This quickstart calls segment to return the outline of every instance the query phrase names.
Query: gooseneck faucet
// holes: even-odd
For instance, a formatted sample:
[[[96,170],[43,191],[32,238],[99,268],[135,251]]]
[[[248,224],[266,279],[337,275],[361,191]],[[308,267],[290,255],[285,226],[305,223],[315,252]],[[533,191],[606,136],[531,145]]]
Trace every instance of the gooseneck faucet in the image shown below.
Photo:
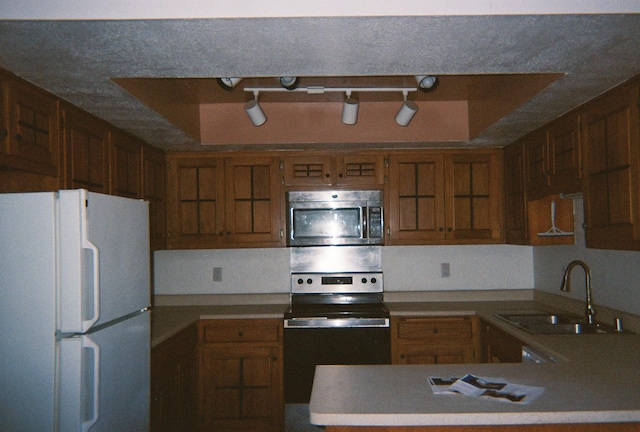
[[[591,287],[591,273],[587,264],[580,260],[574,260],[568,264],[565,270],[561,287],[561,291],[568,292],[570,291],[570,276],[572,269],[576,266],[582,267],[585,273],[586,281],[586,306],[585,317],[588,324],[593,325],[595,324],[595,318],[596,312],[592,304]]]

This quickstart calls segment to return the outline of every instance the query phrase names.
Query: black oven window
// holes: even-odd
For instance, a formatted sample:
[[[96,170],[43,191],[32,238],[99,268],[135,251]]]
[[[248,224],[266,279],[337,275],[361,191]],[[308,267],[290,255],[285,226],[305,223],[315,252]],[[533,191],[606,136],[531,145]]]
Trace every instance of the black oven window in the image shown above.
[[[361,208],[338,208],[336,209],[295,209],[293,215],[293,232],[294,238],[360,238],[362,229],[361,224]]]

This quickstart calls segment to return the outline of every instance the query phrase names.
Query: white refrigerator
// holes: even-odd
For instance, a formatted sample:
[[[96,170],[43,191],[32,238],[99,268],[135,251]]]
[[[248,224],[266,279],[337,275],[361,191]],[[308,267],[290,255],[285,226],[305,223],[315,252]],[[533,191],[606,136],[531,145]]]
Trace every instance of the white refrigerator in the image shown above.
[[[76,190],[65,190],[60,192],[0,194],[0,432],[68,432],[79,431],[103,432],[149,431],[150,321],[150,268],[148,202]]]

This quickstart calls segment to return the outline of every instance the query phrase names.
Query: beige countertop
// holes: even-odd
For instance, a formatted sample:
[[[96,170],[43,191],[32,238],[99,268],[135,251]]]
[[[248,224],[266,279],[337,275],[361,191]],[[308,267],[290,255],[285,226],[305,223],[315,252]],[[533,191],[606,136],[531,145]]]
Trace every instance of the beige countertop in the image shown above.
[[[310,406],[310,418],[312,423],[320,425],[368,426],[477,425],[640,422],[640,335],[632,334],[532,335],[494,317],[494,313],[502,311],[532,309],[554,310],[550,307],[532,302],[459,303],[429,305],[407,304],[390,305],[390,309],[396,314],[435,316],[470,313],[475,314],[519,338],[525,343],[558,360],[544,364],[491,364],[386,366],[317,366]],[[459,395],[433,395],[427,380],[428,376],[458,377],[468,373],[488,377],[500,377],[514,383],[545,388],[543,395],[526,406],[482,398],[475,398]]]

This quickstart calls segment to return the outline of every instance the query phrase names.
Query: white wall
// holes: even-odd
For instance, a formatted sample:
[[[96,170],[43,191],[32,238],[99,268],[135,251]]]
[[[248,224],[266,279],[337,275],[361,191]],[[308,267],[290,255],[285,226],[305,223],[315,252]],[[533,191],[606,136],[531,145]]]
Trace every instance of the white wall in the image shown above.
[[[568,246],[541,246],[533,248],[533,264],[535,271],[535,285],[537,289],[567,296],[584,301],[585,297],[585,284],[584,273],[580,267],[574,267],[571,278],[571,293],[561,293],[560,288],[565,266],[575,259],[581,259],[591,268],[593,299],[594,303],[622,311],[640,315],[640,252],[634,251],[616,251],[586,248],[584,232],[582,226],[584,219],[583,200],[579,198],[574,200],[575,205],[576,233],[576,244]]]
[[[533,289],[532,248],[506,245],[473,246],[420,246],[396,247],[386,246],[382,248],[382,259],[386,291],[490,290],[497,289]],[[288,293],[290,286],[289,249],[285,248],[263,249],[191,250],[155,251],[155,294],[162,295],[189,294],[257,294]],[[449,263],[451,277],[440,277],[440,263]],[[222,282],[213,282],[213,267],[222,267]]]

